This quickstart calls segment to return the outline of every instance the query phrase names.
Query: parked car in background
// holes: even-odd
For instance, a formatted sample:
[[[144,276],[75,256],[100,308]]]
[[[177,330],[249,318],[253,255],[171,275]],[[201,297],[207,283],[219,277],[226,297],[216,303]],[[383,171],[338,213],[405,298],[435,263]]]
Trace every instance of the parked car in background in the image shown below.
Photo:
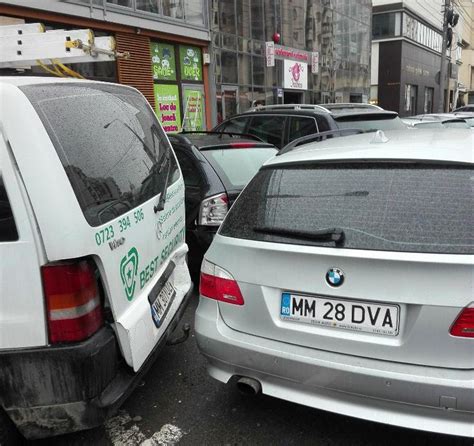
[[[226,384],[234,376],[242,391],[264,394],[324,410],[373,421],[446,434],[474,436],[474,307],[473,296],[474,250],[473,217],[474,135],[470,130],[456,129],[425,130],[367,133],[303,145],[267,161],[235,202],[204,258],[201,270],[200,299],[195,318],[196,338],[201,351],[207,359],[209,375]]]
[[[115,412],[143,377],[179,323],[191,295],[191,281],[186,263],[184,208],[184,182],[172,149],[153,110],[141,93],[132,88],[109,83],[56,78],[0,77],[0,86],[0,313],[0,444],[14,444],[19,432],[27,438],[40,438],[95,427]],[[157,237],[157,223],[167,237]]]
[[[365,131],[396,129],[404,129],[405,127],[396,113],[383,110],[376,106],[368,104],[334,104],[316,105],[291,104],[287,105],[273,105],[254,108],[244,113],[235,116],[223,122],[213,129],[217,132],[224,131],[239,132],[254,135],[280,148],[292,141],[304,136],[320,132],[334,131],[340,129],[359,129]]]
[[[468,104],[470,105],[463,106],[458,108],[452,111],[455,112],[474,112],[474,104]]]
[[[471,128],[470,122],[474,120],[457,114],[440,113],[438,114],[427,114],[417,115],[410,117],[403,118],[402,121],[409,126],[419,128]]]
[[[261,141],[254,136],[229,133],[200,132],[190,133],[169,134],[170,141],[174,149],[183,173],[185,186],[186,230],[186,240],[190,250],[188,257],[188,262],[191,273],[199,279],[199,271],[202,259],[220,225],[238,195],[259,169],[262,164],[277,153],[277,149],[272,145]]]

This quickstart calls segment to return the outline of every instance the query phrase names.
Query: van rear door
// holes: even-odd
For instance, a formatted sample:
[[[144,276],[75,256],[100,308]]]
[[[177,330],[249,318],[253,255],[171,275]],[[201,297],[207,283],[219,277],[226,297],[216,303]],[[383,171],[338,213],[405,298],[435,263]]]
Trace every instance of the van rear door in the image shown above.
[[[7,144],[0,131],[0,349],[9,349],[41,346],[46,344],[47,340],[40,272],[40,255],[37,249],[37,243],[31,219],[32,215],[24,201],[24,191],[12,164]]]
[[[128,87],[91,82],[54,82],[19,87],[34,108],[35,117],[31,116],[35,139],[16,133],[12,144],[37,216],[49,262],[86,257],[93,259],[99,270],[106,298],[106,305],[110,305],[120,345],[127,363],[137,371],[161,338],[191,285],[185,259],[187,248],[185,244],[184,186],[180,170],[168,141],[150,106],[139,92]],[[23,115],[28,106],[18,101],[16,107],[24,107]],[[163,192],[166,196],[165,207],[160,199]],[[158,297],[161,303],[152,307]]]

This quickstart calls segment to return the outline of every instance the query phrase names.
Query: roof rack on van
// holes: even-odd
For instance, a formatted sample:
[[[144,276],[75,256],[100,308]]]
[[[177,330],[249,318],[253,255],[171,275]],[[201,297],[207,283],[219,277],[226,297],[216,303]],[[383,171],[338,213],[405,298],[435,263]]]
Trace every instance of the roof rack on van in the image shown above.
[[[32,66],[40,66],[50,73],[60,76],[65,74],[75,77],[76,73],[61,64],[66,63],[78,63],[112,61],[119,57],[128,58],[130,53],[117,51],[114,37],[110,36],[96,37],[91,29],[69,30],[51,30],[45,31],[44,25],[40,23],[31,23],[0,26],[0,64],[0,68],[23,69],[28,69]],[[52,65],[54,69],[47,68],[48,65]],[[64,73],[58,70],[58,65]]]
[[[235,132],[223,131],[225,132],[217,131],[182,131],[178,133],[177,134],[177,135],[196,134],[200,134],[221,135],[219,136],[225,135],[233,137],[234,136],[244,137],[246,138],[253,139],[259,142],[264,142],[261,138],[255,135],[248,134],[244,133]]]
[[[291,151],[300,145],[312,142],[319,142],[326,139],[334,137],[342,136],[346,136],[364,133],[364,131],[359,129],[339,129],[341,130],[324,131],[326,132],[315,133],[301,137],[292,141],[281,149],[276,156],[282,155]]]
[[[246,112],[254,112],[270,110],[311,110],[318,111],[326,113],[330,113],[330,111],[323,106],[319,105],[311,104],[274,104],[276,105],[259,106],[253,107]]]

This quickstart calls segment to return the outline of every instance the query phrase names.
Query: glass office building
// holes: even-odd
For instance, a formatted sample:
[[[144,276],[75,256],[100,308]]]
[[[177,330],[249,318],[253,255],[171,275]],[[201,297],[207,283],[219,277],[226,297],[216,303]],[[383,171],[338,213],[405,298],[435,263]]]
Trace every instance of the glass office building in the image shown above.
[[[211,13],[210,23],[212,39],[211,50],[215,80],[216,114],[215,119],[219,121],[235,114],[246,110],[258,101],[265,104],[292,103],[367,102],[370,85],[370,47],[372,2],[367,0],[214,0],[210,3]],[[267,60],[266,42],[275,41],[273,60]],[[280,35],[280,40],[273,38],[276,33]]]

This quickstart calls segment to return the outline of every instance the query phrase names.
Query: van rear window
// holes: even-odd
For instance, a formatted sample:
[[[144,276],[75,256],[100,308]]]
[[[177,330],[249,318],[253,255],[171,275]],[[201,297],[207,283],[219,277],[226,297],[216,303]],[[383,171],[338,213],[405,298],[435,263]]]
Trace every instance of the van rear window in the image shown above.
[[[154,114],[140,94],[131,89],[108,84],[90,83],[58,83],[22,86],[22,90],[34,106],[50,137],[68,176],[85,217],[91,226],[98,226],[116,218],[158,194],[163,186],[165,175],[159,173],[161,160],[168,142]],[[171,167],[168,186],[178,179],[179,173],[175,157],[170,155]]]
[[[5,186],[2,178],[0,175],[0,242],[14,241],[18,240],[18,235],[12,211],[10,203],[7,195]]]
[[[376,163],[327,164],[265,168],[258,173],[234,204],[220,230],[221,235],[231,237],[272,242],[324,246],[336,246],[332,242],[313,240],[307,235],[332,228],[343,230],[345,237],[341,247],[352,249],[411,252],[466,254],[474,254],[474,233],[472,225],[474,220],[474,168],[465,166]]]

